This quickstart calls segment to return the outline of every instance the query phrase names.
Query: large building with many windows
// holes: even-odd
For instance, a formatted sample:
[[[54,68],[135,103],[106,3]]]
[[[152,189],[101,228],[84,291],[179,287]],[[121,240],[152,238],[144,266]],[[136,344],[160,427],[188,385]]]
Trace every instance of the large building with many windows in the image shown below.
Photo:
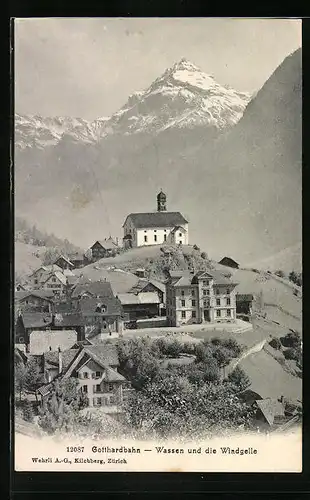
[[[237,284],[227,277],[216,271],[200,271],[196,273],[192,273],[189,271],[170,271],[170,276],[166,283],[166,299],[167,321],[170,326],[178,326],[186,324],[203,323],[230,322],[234,322],[236,318],[236,294],[235,289]]]

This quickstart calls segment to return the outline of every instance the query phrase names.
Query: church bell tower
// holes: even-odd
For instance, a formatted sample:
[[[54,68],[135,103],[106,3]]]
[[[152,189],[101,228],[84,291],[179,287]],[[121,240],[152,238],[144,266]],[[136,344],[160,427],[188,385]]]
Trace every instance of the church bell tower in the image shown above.
[[[161,189],[157,196],[157,211],[160,212],[165,211],[167,210],[166,205],[166,197],[165,193],[163,193],[162,189]]]

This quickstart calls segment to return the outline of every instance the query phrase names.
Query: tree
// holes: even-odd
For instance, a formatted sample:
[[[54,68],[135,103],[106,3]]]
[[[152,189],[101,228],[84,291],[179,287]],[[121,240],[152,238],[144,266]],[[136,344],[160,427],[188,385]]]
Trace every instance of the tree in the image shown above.
[[[269,343],[269,345],[273,348],[277,350],[279,350],[283,347],[282,346],[281,342],[279,338],[273,337]]]
[[[42,378],[41,373],[39,367],[35,361],[31,359],[27,362],[26,367],[26,373],[25,378],[26,388],[29,393],[35,394],[37,399],[37,395],[36,392],[38,388],[42,385]]]
[[[237,387],[239,391],[243,391],[250,386],[251,382],[250,379],[243,369],[238,366],[236,366],[236,367],[228,376],[228,381]]]
[[[301,342],[301,339],[299,334],[297,333],[299,332],[290,332],[285,336],[280,338],[282,345],[286,347],[292,347],[294,348],[300,346]]]
[[[15,392],[19,394],[19,399],[21,402],[23,392],[26,390],[27,384],[26,379],[27,381],[27,371],[25,365],[22,363],[18,363],[15,367],[14,378],[15,388]]]
[[[87,404],[85,396],[82,392],[78,390],[78,380],[74,378],[56,380],[52,385],[52,390],[50,394],[44,402],[42,407],[39,410],[39,425],[47,432],[51,434],[55,433],[57,431],[69,431],[74,429],[79,417],[79,410],[84,408]]]
[[[28,400],[27,400],[24,402],[24,406],[22,411],[24,420],[29,421],[27,422],[32,422],[34,418],[34,414],[32,405],[30,401]]]

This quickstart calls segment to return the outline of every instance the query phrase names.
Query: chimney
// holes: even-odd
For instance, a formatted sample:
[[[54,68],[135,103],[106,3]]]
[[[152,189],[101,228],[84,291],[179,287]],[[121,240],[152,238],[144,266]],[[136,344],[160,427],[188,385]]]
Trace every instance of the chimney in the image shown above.
[[[62,372],[63,365],[62,358],[62,354],[60,346],[58,348],[58,356],[59,370],[58,370],[60,375]]]

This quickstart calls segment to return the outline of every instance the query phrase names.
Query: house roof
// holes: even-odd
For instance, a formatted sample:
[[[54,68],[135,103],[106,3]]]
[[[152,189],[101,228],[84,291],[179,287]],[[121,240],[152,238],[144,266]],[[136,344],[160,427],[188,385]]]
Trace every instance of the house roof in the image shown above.
[[[60,271],[54,271],[44,276],[44,281],[43,279],[42,283],[46,283],[50,278],[54,276],[64,285],[66,285],[67,281],[67,279],[65,275],[63,274],[62,270]]]
[[[72,263],[74,263],[74,261],[84,261],[85,255],[81,253],[77,252],[78,253],[69,254],[69,256],[68,256]]]
[[[132,293],[126,293],[118,294],[118,297],[122,305],[148,304],[159,304],[159,298],[156,292],[141,292],[137,295],[136,295]]]
[[[226,256],[224,257],[217,263],[222,264],[228,263],[233,264],[240,266],[239,265],[234,259],[233,259],[229,257]]]
[[[101,345],[85,346],[84,351],[93,359],[104,365],[115,366],[119,364],[119,361],[117,347],[113,344],[106,343]]]
[[[54,295],[52,291],[46,290],[40,290],[32,291],[26,290],[28,291],[16,291],[15,294],[15,299],[19,301],[21,301],[31,296],[38,298],[44,299],[50,302],[53,302],[53,299]]]
[[[276,416],[284,416],[284,408],[283,404],[278,401],[278,400],[270,398],[265,399],[257,400],[256,403],[259,409],[260,409],[264,416],[270,426],[274,423],[274,420]]]
[[[50,264],[52,265],[43,265],[36,269],[31,275],[31,277],[35,275],[37,272],[41,270],[46,273],[50,273],[55,271],[59,271],[62,272],[62,268],[55,264]]]
[[[254,300],[254,296],[251,294],[238,294],[237,292],[236,297],[236,302],[247,301],[252,301]]]
[[[107,381],[107,382],[126,381],[125,377],[123,376],[119,373],[111,368],[107,366],[105,366],[105,370],[103,380]]]
[[[68,327],[75,327],[84,326],[85,322],[83,317],[81,313],[61,314],[62,313],[57,314],[56,312],[54,322],[55,322],[55,326]]]
[[[110,236],[108,239],[101,240],[97,240],[91,247],[92,249],[98,242],[102,247],[104,249],[113,249],[117,248],[118,245],[117,244]]]
[[[184,224],[188,222],[183,216],[180,212],[168,212],[164,211],[162,212],[138,213],[133,213],[128,215],[123,225],[124,226],[128,218],[130,218],[136,228],[142,228],[165,227],[173,227]]]
[[[112,288],[110,283],[106,281],[93,281],[95,282],[78,283],[74,289],[72,293],[72,298],[77,298],[81,295],[86,292],[90,294],[94,297],[98,297],[102,298],[107,297],[114,297],[113,293]]]
[[[73,266],[73,264],[66,256],[62,255],[60,255],[60,257],[59,255],[55,261],[56,262],[60,259],[62,259],[66,261],[69,265]]]
[[[176,233],[174,232],[180,231],[184,233],[185,232],[187,231],[182,227],[180,226],[176,226],[171,232],[172,233]]]
[[[46,313],[34,312],[25,312],[21,315],[24,326],[26,329],[33,328],[37,328],[48,327],[52,322],[52,316]]]
[[[204,271],[198,271],[197,273],[193,274],[186,270],[184,271],[170,271],[170,276],[172,280],[172,286],[176,287],[185,286],[189,286],[192,284],[197,283],[197,279],[201,279],[205,276],[214,281],[214,285],[238,285],[230,279],[225,276],[221,273],[217,271],[212,270]]]
[[[120,301],[114,297],[95,298],[91,297],[84,297],[79,300],[79,307],[82,314],[86,315],[93,314],[97,314],[96,309],[99,304],[105,306],[106,310],[102,315],[121,315],[122,311],[122,307]]]
[[[76,356],[80,350],[81,349],[68,349],[61,352],[62,357],[63,369],[65,371]],[[50,351],[43,353],[44,365],[48,364],[51,368],[55,366],[55,368],[59,366],[59,352],[57,351]]]
[[[130,293],[138,293],[142,292],[144,288],[150,284],[152,285],[159,290],[163,292],[165,292],[165,286],[163,283],[156,280],[150,279],[152,280],[145,279],[141,279],[131,288]]]

